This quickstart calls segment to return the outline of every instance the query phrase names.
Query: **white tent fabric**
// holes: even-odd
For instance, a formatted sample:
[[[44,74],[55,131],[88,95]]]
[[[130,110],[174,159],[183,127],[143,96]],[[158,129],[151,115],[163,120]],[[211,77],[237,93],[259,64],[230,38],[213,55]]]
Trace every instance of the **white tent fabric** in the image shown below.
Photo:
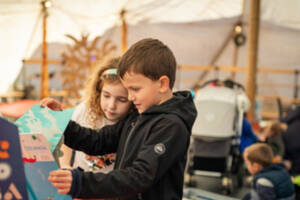
[[[110,37],[118,46],[120,42],[120,18],[119,14],[122,9],[126,10],[125,19],[129,25],[128,36],[129,45],[142,38],[149,37],[158,38],[167,43],[174,52],[179,64],[207,65],[219,48],[239,16],[244,13],[243,21],[247,21],[249,11],[247,1],[243,10],[243,0],[226,0],[222,1],[210,0],[147,0],[143,1],[137,0],[88,0],[84,1],[78,0],[52,0],[53,6],[49,8],[49,13],[47,39],[49,43],[66,43],[70,42],[64,34],[71,34],[78,38],[82,32],[89,33],[91,37],[105,33],[105,37]],[[1,0],[0,5],[0,24],[1,28],[0,35],[1,39],[0,56],[0,93],[5,92],[15,79],[22,66],[22,59],[31,57],[41,43],[42,37],[41,18],[33,35],[33,31],[40,11],[40,2],[36,0]],[[261,0],[261,14],[262,28],[259,41],[259,66],[268,67],[290,68],[295,69],[300,67],[300,61],[299,57],[300,47],[299,31],[300,27],[300,2],[296,0]],[[232,55],[233,43],[224,52],[217,64],[222,65],[232,65]],[[243,46],[239,52],[238,66],[245,66],[247,58],[247,47]],[[186,76],[197,76],[196,73],[183,73],[178,77],[182,79]],[[179,85],[181,89],[190,85]],[[59,52],[48,53],[59,55]]]
[[[231,32],[233,25],[239,19],[236,17],[220,20],[213,20],[190,23],[177,23],[141,24],[129,26],[128,31],[128,41],[129,45],[145,37],[159,38],[163,41],[172,49],[179,64],[190,65],[209,65],[217,51],[219,50],[226,39],[227,35]],[[300,52],[300,30],[295,30],[283,28],[265,23],[261,23],[259,46],[258,66],[266,68],[293,69],[300,69],[299,50]],[[272,84],[268,87],[258,87],[258,94],[271,96],[276,95],[281,95],[287,97],[293,97],[293,88],[273,87],[281,84],[292,85],[294,81],[293,75],[277,74],[258,74],[258,83],[263,85]],[[202,71],[188,71],[180,70],[178,74],[176,85],[177,89],[186,89],[191,88],[199,76],[201,75]],[[234,43],[231,42],[215,65],[226,66],[232,66]],[[104,34],[105,37],[110,38],[115,44],[120,44],[120,37],[121,31],[120,27],[115,27]],[[237,66],[246,67],[247,63],[247,45],[240,47],[237,63]],[[223,72],[210,72],[205,80],[217,78],[227,79],[231,72]],[[237,73],[237,81],[245,84],[245,73]]]

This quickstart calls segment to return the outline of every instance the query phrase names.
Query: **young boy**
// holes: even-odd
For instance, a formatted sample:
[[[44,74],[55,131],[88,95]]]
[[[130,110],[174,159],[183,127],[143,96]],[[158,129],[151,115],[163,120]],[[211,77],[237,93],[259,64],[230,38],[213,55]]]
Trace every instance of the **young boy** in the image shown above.
[[[295,199],[294,188],[291,178],[287,171],[284,168],[282,164],[272,164],[273,154],[271,147],[267,144],[262,143],[258,143],[250,146],[245,149],[244,154],[244,160],[251,175],[253,175],[252,188],[251,192],[242,199],[246,200],[250,199],[253,200],[276,199],[292,200]]]
[[[137,110],[126,117],[115,125],[107,126],[98,131],[81,127],[71,120],[64,133],[65,144],[74,149],[83,151],[90,155],[99,155],[117,152],[114,170],[107,174],[83,172],[78,169],[72,170],[58,170],[50,173],[49,180],[57,188],[59,193],[69,194],[73,197],[86,198],[110,198],[156,200],[182,199],[183,187],[183,178],[190,138],[191,129],[197,114],[190,92],[180,92],[172,93],[176,74],[176,61],[174,55],[168,47],[158,40],[152,39],[144,39],[134,44],[123,56],[119,64],[118,72],[122,80],[123,85],[128,89],[128,99],[133,102]]]

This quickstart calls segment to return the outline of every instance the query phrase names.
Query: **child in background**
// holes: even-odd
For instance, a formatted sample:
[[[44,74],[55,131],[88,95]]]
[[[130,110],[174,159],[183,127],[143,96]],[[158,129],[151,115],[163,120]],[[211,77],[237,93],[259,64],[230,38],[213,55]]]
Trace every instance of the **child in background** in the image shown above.
[[[197,114],[193,100],[189,91],[184,91],[172,93],[176,75],[176,60],[170,49],[164,44],[158,40],[152,39],[144,39],[132,45],[120,60],[118,72],[123,84],[128,91],[128,99],[134,103],[137,110],[114,125],[104,127],[98,131],[82,127],[74,121],[70,121],[64,133],[65,144],[72,148],[80,150],[93,155],[98,155],[117,152],[114,170],[106,174],[100,173],[83,172],[77,169],[73,170],[58,170],[51,172],[48,178],[57,189],[59,193],[69,194],[73,197],[98,198],[140,199],[149,200],[181,200],[183,193],[183,179],[192,126]]]
[[[266,143],[270,145],[273,151],[274,156],[273,161],[274,162],[276,163],[281,162],[284,155],[284,148],[285,150],[282,134],[287,129],[287,125],[278,121],[270,121],[264,131],[264,135],[266,136]]]
[[[244,117],[243,120],[242,125],[241,140],[240,145],[240,149],[241,155],[244,152],[245,148],[246,148],[251,145],[259,141],[259,140],[255,133],[254,133],[250,122]]]
[[[281,122],[286,123],[288,127],[287,129],[283,134],[283,139],[285,146],[284,164],[290,173],[292,175],[296,177],[295,182],[296,198],[300,200],[300,182],[297,176],[300,175],[300,141],[300,136],[299,132],[300,128],[300,104],[293,109],[294,110],[289,111],[285,117],[280,120]]]
[[[111,58],[102,66],[98,66],[95,70],[85,89],[84,101],[77,106],[72,116],[72,120],[84,127],[95,129],[99,129],[106,125],[112,124],[116,122],[126,115],[133,104],[127,99],[128,93],[122,84],[117,74],[117,66],[120,58]],[[90,156],[80,151],[75,151],[74,163],[71,163],[72,149],[63,144],[62,143],[61,149],[62,155],[59,159],[60,167],[62,168],[79,167],[85,171],[95,171],[108,172],[113,169],[113,163],[115,159],[115,154],[109,154],[101,156]],[[63,105],[51,98],[45,98],[40,103],[41,106],[47,106],[55,110],[61,110]]]
[[[272,164],[273,157],[273,153],[271,148],[268,144],[262,143],[256,143],[246,148],[243,155],[244,156],[244,160],[247,166],[249,173],[254,176],[253,179],[251,192],[246,195],[242,200],[257,200],[274,199],[294,200],[295,198],[294,186],[291,180],[289,173],[287,172],[282,164]]]

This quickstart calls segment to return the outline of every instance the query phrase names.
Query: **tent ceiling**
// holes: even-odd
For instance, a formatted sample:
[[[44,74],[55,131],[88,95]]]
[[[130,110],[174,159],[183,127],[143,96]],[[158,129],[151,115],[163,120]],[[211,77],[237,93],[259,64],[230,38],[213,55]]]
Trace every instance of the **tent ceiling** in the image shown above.
[[[123,9],[127,11],[125,18],[130,25],[140,25],[152,23],[171,23],[212,22],[216,20],[237,17],[244,11],[243,21],[247,21],[248,5],[243,9],[243,0],[226,0],[222,1],[216,0],[145,0],[113,0],[109,1],[105,0],[53,0],[53,6],[49,9],[48,32],[48,42],[55,42],[66,43],[70,42],[64,35],[69,34],[79,37],[82,32],[90,33],[91,37],[102,34],[109,28],[120,25],[119,11]],[[40,2],[37,0],[0,0],[0,22],[1,30],[0,35],[2,42],[0,49],[0,63],[1,67],[0,80],[0,93],[6,91],[17,75],[22,65],[22,59],[29,58],[42,41],[41,22],[40,20],[35,32],[33,31],[40,11]],[[269,24],[281,27],[288,27],[296,30],[300,30],[300,0],[294,0],[284,1],[282,0],[261,0],[261,20]]]

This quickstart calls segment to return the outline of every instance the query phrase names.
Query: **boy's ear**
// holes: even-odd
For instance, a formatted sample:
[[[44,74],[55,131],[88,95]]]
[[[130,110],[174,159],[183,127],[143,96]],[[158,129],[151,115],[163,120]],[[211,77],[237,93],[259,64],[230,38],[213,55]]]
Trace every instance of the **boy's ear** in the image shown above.
[[[169,90],[169,86],[170,82],[169,78],[165,75],[164,75],[160,77],[159,80],[160,88],[160,92],[164,93],[165,92],[168,90]]]
[[[259,171],[264,168],[263,167],[261,164],[260,164],[256,162],[253,162],[252,165],[255,170],[255,171]]]

